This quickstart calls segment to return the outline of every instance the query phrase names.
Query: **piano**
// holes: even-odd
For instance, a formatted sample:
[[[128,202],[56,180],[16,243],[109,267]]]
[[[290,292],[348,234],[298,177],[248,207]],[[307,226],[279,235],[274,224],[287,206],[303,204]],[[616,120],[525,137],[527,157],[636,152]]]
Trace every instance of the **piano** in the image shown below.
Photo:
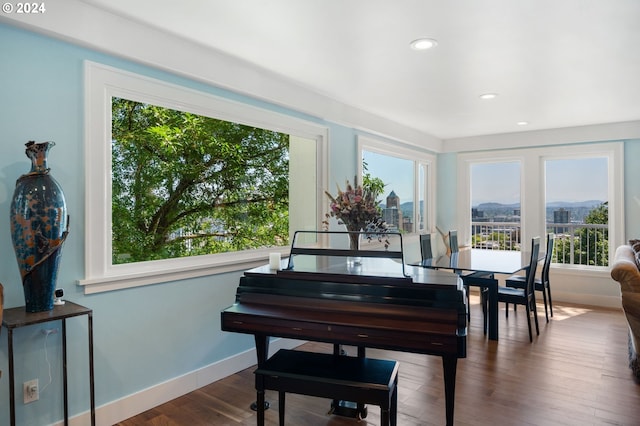
[[[446,412],[446,425],[453,425],[457,359],[466,357],[466,299],[462,282],[456,274],[405,265],[401,250],[359,251],[360,263],[356,268],[344,260],[345,255],[355,254],[349,250],[296,248],[294,239],[287,267],[274,271],[267,265],[246,271],[240,279],[234,304],[221,312],[221,326],[223,331],[252,334],[255,340],[258,366],[267,360],[270,337],[292,338],[358,347],[358,356],[364,356],[365,348],[375,348],[440,356],[443,362]]]

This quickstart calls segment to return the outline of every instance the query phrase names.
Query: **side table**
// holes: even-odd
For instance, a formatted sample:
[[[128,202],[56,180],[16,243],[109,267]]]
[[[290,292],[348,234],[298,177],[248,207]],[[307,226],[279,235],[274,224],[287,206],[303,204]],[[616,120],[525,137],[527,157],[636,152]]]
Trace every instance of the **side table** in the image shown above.
[[[2,326],[7,328],[10,399],[10,425],[15,426],[15,390],[13,340],[13,330],[17,328],[54,321],[61,320],[62,324],[63,376],[64,424],[68,426],[68,399],[67,376],[67,351],[66,318],[86,315],[88,323],[89,370],[91,415],[91,425],[95,426],[95,403],[94,380],[93,349],[92,311],[93,310],[66,300],[64,305],[55,305],[52,311],[32,313],[26,312],[24,306],[4,310],[4,316],[2,320]]]

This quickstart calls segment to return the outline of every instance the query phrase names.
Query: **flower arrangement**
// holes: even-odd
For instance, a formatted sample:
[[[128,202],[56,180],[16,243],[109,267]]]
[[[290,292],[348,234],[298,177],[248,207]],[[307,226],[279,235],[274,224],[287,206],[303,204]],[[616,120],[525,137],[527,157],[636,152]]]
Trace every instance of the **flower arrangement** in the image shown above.
[[[331,201],[329,213],[325,213],[325,219],[323,222],[325,229],[329,227],[329,218],[334,217],[338,220],[338,224],[344,224],[349,232],[358,232],[362,231],[374,233],[386,232],[386,224],[382,218],[380,209],[376,193],[357,184],[357,179],[353,185],[347,180],[344,192],[338,185],[338,191],[336,196],[331,195],[328,191],[324,191]],[[357,246],[354,247],[354,239],[352,239],[352,249],[357,249]],[[359,234],[353,236],[359,238]],[[368,239],[372,238],[369,234]]]

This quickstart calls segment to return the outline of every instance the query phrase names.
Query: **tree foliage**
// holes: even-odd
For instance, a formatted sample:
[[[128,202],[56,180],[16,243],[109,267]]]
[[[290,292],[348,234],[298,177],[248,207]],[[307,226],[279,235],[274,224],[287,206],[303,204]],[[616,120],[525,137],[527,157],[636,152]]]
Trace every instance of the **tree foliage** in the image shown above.
[[[570,263],[571,244],[573,246],[573,264],[579,264],[595,266],[608,266],[609,250],[609,236],[607,227],[578,227],[573,235],[560,235],[556,241],[554,258],[559,263]],[[604,225],[608,224],[608,202],[604,202],[590,211],[585,218],[585,224],[594,225]]]
[[[112,98],[112,213],[113,263],[133,262],[240,250],[286,244],[288,237],[288,158],[289,139],[288,135],[166,108],[118,98]]]
[[[374,194],[374,198],[376,198],[383,193],[385,186],[386,186],[382,179],[378,177],[374,177],[369,171],[367,162],[363,158],[362,162],[363,172],[363,183],[362,185],[364,189]]]
[[[382,194],[386,185],[382,179],[374,176],[369,172],[368,168],[368,164],[363,158],[362,162],[363,174],[363,183],[362,185],[363,189],[373,194],[373,198],[377,201],[378,205],[381,203],[381,200],[377,200],[378,196]],[[382,211],[380,206],[378,206],[380,212]]]
[[[516,250],[516,247],[519,247],[519,244],[513,244],[517,241],[519,241],[519,236],[514,238],[511,233],[503,232],[492,232],[489,234],[477,234],[472,236],[472,247],[477,248],[507,250]]]

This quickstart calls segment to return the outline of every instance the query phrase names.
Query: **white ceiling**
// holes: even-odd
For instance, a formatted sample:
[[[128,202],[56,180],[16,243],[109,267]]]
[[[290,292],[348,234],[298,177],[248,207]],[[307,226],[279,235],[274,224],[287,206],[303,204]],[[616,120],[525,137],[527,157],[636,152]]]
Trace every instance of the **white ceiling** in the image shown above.
[[[297,84],[339,101],[443,139],[640,120],[640,0],[227,0],[83,0],[114,13],[160,28],[194,42],[237,57],[292,80]],[[430,51],[417,52],[409,48],[410,41],[419,37],[437,38],[438,46]],[[488,92],[498,93],[499,97],[489,102],[477,97]],[[518,121],[528,121],[528,126],[517,126]]]

